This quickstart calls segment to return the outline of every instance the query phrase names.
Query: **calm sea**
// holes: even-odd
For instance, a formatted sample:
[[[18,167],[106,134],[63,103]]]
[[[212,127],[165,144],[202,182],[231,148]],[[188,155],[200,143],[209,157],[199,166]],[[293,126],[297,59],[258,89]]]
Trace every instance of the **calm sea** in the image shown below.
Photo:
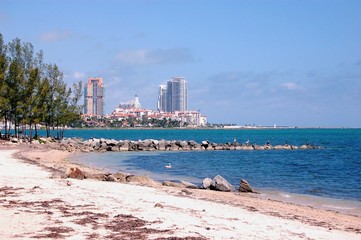
[[[151,139],[182,140],[194,140],[198,142],[205,140],[220,143],[233,142],[234,138],[243,143],[248,140],[252,143],[264,144],[269,140],[272,145],[285,144],[301,145],[307,142],[321,147],[320,149],[308,150],[239,151],[197,151],[175,152],[153,152],[95,153],[75,155],[71,160],[113,172],[124,172],[147,175],[157,180],[186,180],[200,185],[203,179],[207,177],[212,178],[219,173],[237,188],[241,179],[246,179],[250,185],[261,193],[260,197],[271,198],[286,201],[310,204],[320,207],[361,215],[361,129],[277,129],[199,130],[187,130],[183,129],[173,130],[151,129],[153,130],[67,130],[65,136],[70,137],[79,137],[86,139],[93,137],[97,138],[138,140]],[[170,162],[173,166],[170,170],[163,167]]]

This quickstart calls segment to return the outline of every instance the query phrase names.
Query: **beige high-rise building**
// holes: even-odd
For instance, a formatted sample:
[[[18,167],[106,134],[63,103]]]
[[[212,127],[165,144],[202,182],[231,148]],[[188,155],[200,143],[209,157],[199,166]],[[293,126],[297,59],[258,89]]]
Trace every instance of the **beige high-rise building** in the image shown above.
[[[87,84],[84,89],[84,113],[85,115],[94,116],[100,117],[104,115],[104,107],[105,87],[103,81],[103,79],[99,77],[97,78],[90,77],[88,80]]]

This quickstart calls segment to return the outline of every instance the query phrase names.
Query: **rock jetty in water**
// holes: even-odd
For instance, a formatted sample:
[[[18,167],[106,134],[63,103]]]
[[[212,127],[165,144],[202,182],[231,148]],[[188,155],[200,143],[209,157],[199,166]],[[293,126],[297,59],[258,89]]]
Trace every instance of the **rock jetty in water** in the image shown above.
[[[269,144],[262,145],[252,144],[243,144],[235,142],[229,143],[216,143],[204,140],[199,143],[194,140],[184,141],[186,140],[158,140],[150,139],[134,141],[132,140],[119,140],[99,138],[92,138],[84,141],[84,140],[77,138],[65,138],[59,141],[48,138],[44,138],[40,141],[36,140],[32,144],[47,144],[50,148],[72,152],[78,151],[87,152],[104,152],[111,151],[115,152],[130,151],[193,151],[191,150],[200,151],[205,150],[209,151],[216,150],[286,150],[309,149],[315,149],[320,147],[317,146],[306,144],[299,146],[286,144],[284,145],[277,145],[273,146]]]

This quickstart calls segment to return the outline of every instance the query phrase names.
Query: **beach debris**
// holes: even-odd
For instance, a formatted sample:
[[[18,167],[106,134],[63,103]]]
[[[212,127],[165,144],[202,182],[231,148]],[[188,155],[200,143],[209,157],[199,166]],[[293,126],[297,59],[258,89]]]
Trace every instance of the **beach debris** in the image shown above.
[[[69,181],[66,182],[67,186],[71,186],[73,184]]]
[[[205,178],[204,180],[203,178],[202,185],[204,189],[210,189],[210,187],[212,183],[212,179],[210,178]]]
[[[85,174],[77,167],[71,167],[69,168],[68,168],[65,174],[67,178],[72,178],[82,180],[86,178]]]
[[[249,184],[245,179],[241,179],[239,187],[239,191],[242,192],[254,192],[250,185]]]
[[[211,184],[210,189],[219,191],[228,192],[232,192],[236,191],[234,187],[225,179],[222,176],[218,175],[214,177]]]

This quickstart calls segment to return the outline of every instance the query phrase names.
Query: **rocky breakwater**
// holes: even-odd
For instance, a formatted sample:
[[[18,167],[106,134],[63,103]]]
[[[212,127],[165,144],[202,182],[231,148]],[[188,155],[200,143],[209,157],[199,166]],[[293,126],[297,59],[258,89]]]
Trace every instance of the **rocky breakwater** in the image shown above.
[[[66,151],[99,152],[114,151],[112,152],[131,151],[191,151],[193,150],[197,151],[206,150],[286,150],[309,149],[315,149],[320,147],[317,146],[306,144],[299,146],[286,144],[273,146],[269,144],[262,145],[252,144],[243,144],[235,142],[231,143],[216,143],[204,140],[199,143],[194,140],[184,141],[186,140],[161,140],[149,139],[133,141],[134,140],[119,140],[99,138],[101,139],[93,138],[84,141],[77,138],[65,138],[58,142],[46,140],[41,143],[49,144],[50,147]]]

